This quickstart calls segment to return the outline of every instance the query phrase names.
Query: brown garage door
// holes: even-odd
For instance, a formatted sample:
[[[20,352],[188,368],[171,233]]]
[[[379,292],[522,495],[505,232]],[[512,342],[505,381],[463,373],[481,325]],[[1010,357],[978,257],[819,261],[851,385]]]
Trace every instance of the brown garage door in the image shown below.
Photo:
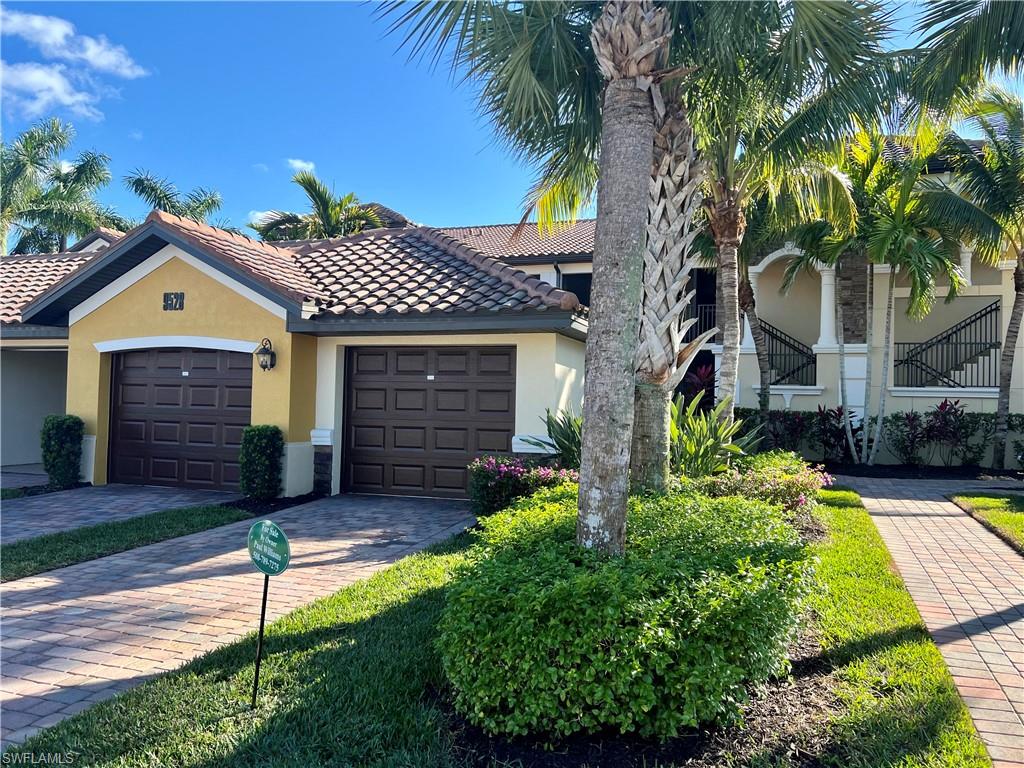
[[[346,371],[347,384],[343,486],[353,492],[453,497],[465,497],[467,482],[466,465],[481,453],[510,452],[514,425],[515,381],[515,347],[365,347],[348,349]]]
[[[112,482],[233,490],[238,488],[238,456],[242,432],[250,422],[253,356],[245,353],[194,349],[157,349],[118,353],[113,359],[110,476]]]

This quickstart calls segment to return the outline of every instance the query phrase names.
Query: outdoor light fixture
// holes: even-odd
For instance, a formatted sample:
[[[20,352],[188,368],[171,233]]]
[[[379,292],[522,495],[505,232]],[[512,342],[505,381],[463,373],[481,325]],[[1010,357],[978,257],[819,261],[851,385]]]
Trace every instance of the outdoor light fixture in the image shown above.
[[[268,338],[264,338],[261,343],[260,347],[254,353],[260,366],[264,371],[268,371],[276,366],[276,353],[273,351],[271,342]]]

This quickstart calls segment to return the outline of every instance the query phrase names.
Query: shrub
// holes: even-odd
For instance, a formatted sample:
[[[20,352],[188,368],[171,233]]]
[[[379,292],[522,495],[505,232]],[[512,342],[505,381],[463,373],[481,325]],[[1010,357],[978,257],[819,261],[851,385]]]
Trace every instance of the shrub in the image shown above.
[[[278,427],[270,425],[254,425],[246,428],[243,433],[240,452],[240,487],[243,494],[257,500],[265,501],[277,498],[282,492],[281,480],[284,443],[283,433]]]
[[[82,445],[84,433],[84,423],[79,416],[52,414],[45,417],[41,432],[41,449],[43,465],[48,477],[50,487],[63,489],[72,488],[78,484],[81,472]]]
[[[578,470],[581,462],[582,444],[582,417],[576,415],[572,409],[561,411],[555,416],[548,408],[544,421],[549,440],[548,444],[528,437],[525,441],[532,445],[546,449],[554,448],[558,456],[558,462],[561,467],[569,469]]]
[[[812,427],[813,444],[821,451],[824,460],[838,462],[848,461],[852,460],[849,444],[846,434],[844,420],[844,409],[840,406],[833,408],[826,408],[819,406]],[[858,423],[851,423],[851,431],[856,449],[862,436],[862,425]]]
[[[543,491],[484,521],[468,567],[450,589],[439,625],[438,646],[458,711],[490,733],[564,735],[608,729],[666,738],[698,723],[733,719],[746,695],[746,686],[786,669],[785,650],[793,635],[810,574],[806,551],[779,508],[739,499],[705,499],[677,494],[632,499],[625,556],[609,558],[575,545],[575,488],[566,485]]]
[[[566,482],[578,482],[578,475],[575,470],[533,466],[518,457],[489,455],[475,460],[469,465],[469,495],[473,512],[478,515],[491,514],[508,506],[517,499],[529,495],[540,488]]]
[[[711,497],[738,496],[780,505],[789,512],[794,512],[816,501],[820,489],[833,485],[833,479],[823,468],[810,466],[793,452],[774,451],[743,458],[736,462],[736,467],[724,473],[699,479],[686,485],[692,490]]]
[[[671,464],[673,469],[688,477],[699,477],[726,470],[732,460],[756,446],[758,439],[757,430],[752,430],[741,436],[742,421],[723,422],[720,416],[729,403],[728,397],[714,408],[707,411],[700,411],[699,406],[702,396],[698,394],[684,408],[682,398],[678,397],[672,404],[671,439]]]
[[[910,465],[921,465],[927,461],[921,454],[928,446],[929,440],[924,417],[916,411],[907,411],[888,415],[882,421],[882,436],[885,444],[892,454],[896,456],[902,463]]]

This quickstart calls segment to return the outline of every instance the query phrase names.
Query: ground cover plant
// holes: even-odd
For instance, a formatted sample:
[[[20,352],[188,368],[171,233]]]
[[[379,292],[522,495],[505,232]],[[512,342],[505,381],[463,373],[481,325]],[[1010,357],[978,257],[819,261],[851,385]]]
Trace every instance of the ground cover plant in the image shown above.
[[[0,545],[0,581],[6,582],[142,546],[249,518],[248,512],[229,507],[210,505],[161,511],[125,520],[108,522]]]
[[[952,496],[952,501],[970,514],[1024,555],[1024,496],[1018,494],[966,493]]]

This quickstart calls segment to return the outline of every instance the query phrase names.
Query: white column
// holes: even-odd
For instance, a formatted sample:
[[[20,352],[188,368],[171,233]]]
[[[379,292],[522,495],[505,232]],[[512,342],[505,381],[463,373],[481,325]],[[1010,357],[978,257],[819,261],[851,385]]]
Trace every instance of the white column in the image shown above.
[[[820,303],[820,318],[819,325],[820,331],[817,344],[823,346],[833,346],[837,345],[835,318],[836,284],[835,268],[822,267],[820,271],[821,284]]]
[[[960,267],[967,285],[972,285],[972,260],[973,254],[971,250],[965,247],[961,246],[959,253]]]
[[[746,351],[752,351],[755,347],[751,328],[745,312],[742,317],[743,325],[743,332],[741,348]],[[748,272],[748,278],[756,303],[757,289],[757,283],[759,274],[754,272]]]

